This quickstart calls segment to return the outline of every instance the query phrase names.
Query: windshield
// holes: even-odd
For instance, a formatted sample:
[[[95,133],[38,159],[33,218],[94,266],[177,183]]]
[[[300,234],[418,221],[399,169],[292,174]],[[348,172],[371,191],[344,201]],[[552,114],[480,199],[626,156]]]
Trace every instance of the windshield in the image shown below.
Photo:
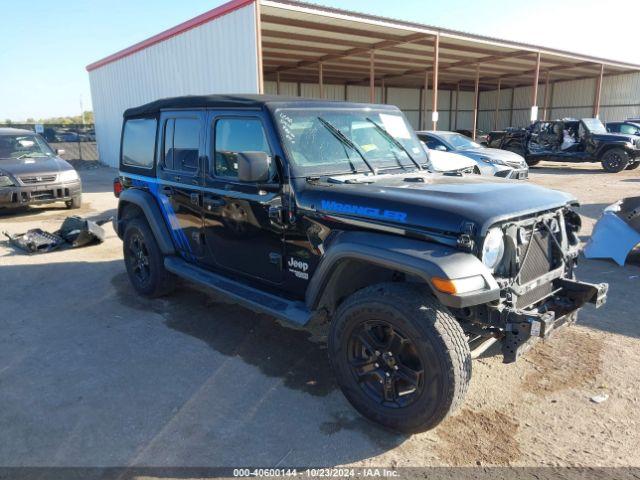
[[[368,109],[357,110],[351,109],[280,109],[275,112],[275,119],[296,176],[328,175],[371,172],[372,169],[379,170],[396,168],[413,169],[428,163],[427,157],[414,132],[402,113],[396,111]]]
[[[474,148],[483,148],[481,145],[475,142],[468,137],[457,133],[442,133],[438,135],[444,140],[444,141],[448,143],[456,150],[460,150]]]
[[[600,120],[596,118],[589,118],[585,119],[581,119],[589,131],[592,133],[600,134],[601,133],[607,133],[606,128]]]
[[[55,154],[42,138],[36,135],[0,135],[0,159],[10,159],[46,157],[55,156]]]

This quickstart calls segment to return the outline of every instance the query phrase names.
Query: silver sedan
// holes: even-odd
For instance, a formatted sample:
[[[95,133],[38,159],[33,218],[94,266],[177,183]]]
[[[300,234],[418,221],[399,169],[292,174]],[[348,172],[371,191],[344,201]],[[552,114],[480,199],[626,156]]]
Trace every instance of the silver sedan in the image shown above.
[[[421,131],[416,134],[430,149],[450,152],[465,156],[475,161],[482,175],[495,176],[513,179],[528,179],[528,167],[524,158],[516,153],[505,150],[484,147],[465,136],[458,133],[445,131]]]

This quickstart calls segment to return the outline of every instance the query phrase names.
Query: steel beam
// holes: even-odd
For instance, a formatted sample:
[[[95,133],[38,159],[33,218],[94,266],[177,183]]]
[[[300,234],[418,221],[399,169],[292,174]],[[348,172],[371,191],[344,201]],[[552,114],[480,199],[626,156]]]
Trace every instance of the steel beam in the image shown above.
[[[438,101],[438,84],[439,62],[439,53],[440,35],[439,33],[435,35],[434,48],[434,54],[433,77],[433,89],[432,112],[432,122],[433,130],[437,130]]]
[[[480,64],[477,64],[476,69],[475,86],[474,103],[473,120],[472,133],[472,137],[475,142],[476,139],[476,133],[478,117],[478,110],[479,92],[480,70]]]
[[[599,118],[601,99],[602,81],[603,79],[605,66],[601,63],[600,73],[597,79],[596,90],[594,101],[594,106],[593,113],[594,117]]]

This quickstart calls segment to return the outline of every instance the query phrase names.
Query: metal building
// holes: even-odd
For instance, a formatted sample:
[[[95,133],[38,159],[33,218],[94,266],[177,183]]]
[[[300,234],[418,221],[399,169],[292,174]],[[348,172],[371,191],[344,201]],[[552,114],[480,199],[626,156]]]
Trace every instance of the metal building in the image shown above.
[[[619,62],[542,47],[480,36],[446,29],[287,0],[233,0],[221,6],[88,66],[100,159],[108,165],[117,166],[122,113],[127,108],[168,96],[219,93],[265,93],[394,104],[403,109],[415,128],[470,129],[474,125],[483,130],[526,125],[533,118],[548,118],[600,116],[604,121],[640,115],[640,65]]]

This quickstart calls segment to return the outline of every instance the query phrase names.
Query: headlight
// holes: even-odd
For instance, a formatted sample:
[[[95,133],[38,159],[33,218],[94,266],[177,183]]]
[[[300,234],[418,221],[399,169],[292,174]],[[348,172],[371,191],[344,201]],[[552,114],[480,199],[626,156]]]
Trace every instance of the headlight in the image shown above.
[[[74,169],[70,169],[72,170],[66,170],[61,172],[58,177],[60,182],[68,182],[76,180],[79,178],[76,170]]]
[[[484,157],[480,157],[480,160],[484,162],[489,164],[502,165],[508,165],[507,163],[499,159],[492,158],[482,156]]]
[[[489,231],[484,241],[482,249],[482,261],[491,271],[499,264],[503,257],[505,248],[503,232],[498,228],[494,228]]]
[[[13,186],[14,184],[10,177],[9,177],[5,175],[0,175],[0,187],[4,187]]]

